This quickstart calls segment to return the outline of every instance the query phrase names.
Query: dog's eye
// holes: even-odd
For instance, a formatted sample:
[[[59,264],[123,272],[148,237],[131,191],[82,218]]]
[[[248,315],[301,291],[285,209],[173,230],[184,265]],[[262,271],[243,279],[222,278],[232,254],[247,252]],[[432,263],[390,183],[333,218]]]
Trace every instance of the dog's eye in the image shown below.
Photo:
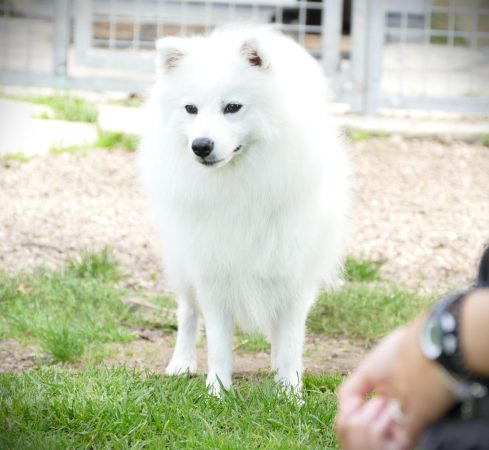
[[[231,103],[229,104],[227,104],[224,109],[224,114],[233,113],[235,113],[239,111],[242,107],[242,105],[241,104]]]
[[[187,113],[192,114],[197,114],[198,112],[198,108],[194,105],[185,105],[185,110],[186,108]]]

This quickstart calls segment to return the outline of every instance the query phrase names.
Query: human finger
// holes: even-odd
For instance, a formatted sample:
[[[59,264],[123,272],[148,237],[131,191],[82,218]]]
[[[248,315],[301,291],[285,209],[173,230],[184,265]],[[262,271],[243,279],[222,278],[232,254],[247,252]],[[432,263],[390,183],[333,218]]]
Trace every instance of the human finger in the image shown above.
[[[408,450],[412,448],[414,444],[413,440],[402,426],[394,423],[389,431],[389,438],[388,443],[385,450]]]
[[[386,406],[386,400],[381,398],[373,398],[366,403],[359,409],[337,423],[337,430],[339,439],[343,450],[379,450],[378,444],[370,433],[371,424]]]
[[[371,399],[366,402],[364,407],[360,410],[356,416],[355,420],[365,424],[371,424],[382,412],[386,408],[387,402],[385,398],[377,396]]]
[[[357,411],[362,407],[364,402],[363,398],[359,397],[352,397],[354,398],[349,398],[342,401],[338,403],[338,410],[336,418],[336,427],[337,429],[341,427],[348,421],[352,414],[353,414]]]
[[[340,402],[346,402],[350,399],[356,398],[358,397],[362,398],[369,393],[371,387],[371,383],[368,376],[364,372],[363,368],[360,367],[350,375],[343,383],[340,387],[338,391],[338,398]]]
[[[343,383],[338,392],[338,396],[340,400],[355,396],[364,396],[373,391],[385,395],[389,389],[389,385],[392,381],[392,373],[393,367],[398,351],[399,346],[406,332],[405,328],[398,328],[382,339],[369,353],[359,366]]]
[[[393,410],[390,403],[385,402],[384,407],[379,413],[371,425],[371,432],[376,438],[380,438],[385,436],[391,431],[393,426],[395,422],[395,418]]]

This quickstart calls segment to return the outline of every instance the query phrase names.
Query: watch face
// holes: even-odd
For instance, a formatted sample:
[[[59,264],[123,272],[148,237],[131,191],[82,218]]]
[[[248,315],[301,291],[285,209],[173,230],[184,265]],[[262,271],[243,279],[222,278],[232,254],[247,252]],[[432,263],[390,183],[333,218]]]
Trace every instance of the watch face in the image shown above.
[[[441,355],[442,351],[442,344],[443,334],[435,318],[429,317],[423,329],[421,343],[423,352],[426,357],[430,359],[435,360]]]

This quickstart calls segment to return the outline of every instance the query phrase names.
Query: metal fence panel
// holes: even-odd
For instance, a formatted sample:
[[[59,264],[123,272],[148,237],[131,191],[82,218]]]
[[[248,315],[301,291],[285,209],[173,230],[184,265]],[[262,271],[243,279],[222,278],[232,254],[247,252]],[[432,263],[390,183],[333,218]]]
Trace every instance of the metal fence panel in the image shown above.
[[[436,108],[489,113],[489,0],[413,0],[409,2],[398,0],[386,0],[383,22],[384,45],[381,63],[382,79],[378,106]]]
[[[75,37],[78,62],[99,68],[116,68],[127,70],[135,68],[145,71],[153,69],[153,51],[155,39],[167,35],[188,35],[208,32],[217,26],[231,23],[236,25],[249,23],[260,24],[271,24],[296,40],[318,58],[324,58],[325,66],[332,70],[337,59],[339,44],[342,0],[311,1],[301,0],[238,0],[232,1],[200,0],[94,0],[90,1],[76,0],[76,14],[77,22]]]
[[[348,103],[353,111],[372,113],[382,107],[438,108],[489,114],[489,0],[298,0],[5,0],[0,3],[0,84],[24,84],[71,88],[139,91],[146,90],[153,82],[154,62],[154,40],[164,35],[185,35],[209,31],[215,26],[232,23],[268,23],[294,38],[321,61],[327,75],[331,77],[334,99]],[[349,7],[352,1],[351,32],[342,30],[350,13],[342,15],[344,6]]]
[[[55,24],[53,20],[55,8],[55,1],[43,1],[42,8],[29,8],[17,7],[15,2],[0,2],[0,71],[4,72],[8,71],[22,73],[49,74],[53,73],[54,67],[53,47],[55,35]]]

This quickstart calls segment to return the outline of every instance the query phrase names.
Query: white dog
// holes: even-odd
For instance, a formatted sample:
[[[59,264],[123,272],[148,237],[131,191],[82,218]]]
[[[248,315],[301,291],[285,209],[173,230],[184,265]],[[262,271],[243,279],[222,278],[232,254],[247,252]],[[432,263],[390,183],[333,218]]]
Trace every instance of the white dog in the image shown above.
[[[234,324],[247,331],[261,330],[270,337],[272,345],[272,366],[278,380],[288,386],[300,388],[306,316],[322,282],[330,286],[340,277],[346,215],[347,163],[325,109],[325,87],[321,69],[314,59],[292,40],[271,31],[255,29],[238,31],[220,30],[207,37],[180,38],[168,37],[157,42],[159,75],[157,83],[148,104],[148,129],[141,144],[140,155],[143,181],[155,208],[167,277],[178,299],[178,330],[175,350],[167,369],[168,374],[195,372],[198,311],[202,313],[205,324],[208,349],[207,387],[215,393],[231,386],[233,329]]]

